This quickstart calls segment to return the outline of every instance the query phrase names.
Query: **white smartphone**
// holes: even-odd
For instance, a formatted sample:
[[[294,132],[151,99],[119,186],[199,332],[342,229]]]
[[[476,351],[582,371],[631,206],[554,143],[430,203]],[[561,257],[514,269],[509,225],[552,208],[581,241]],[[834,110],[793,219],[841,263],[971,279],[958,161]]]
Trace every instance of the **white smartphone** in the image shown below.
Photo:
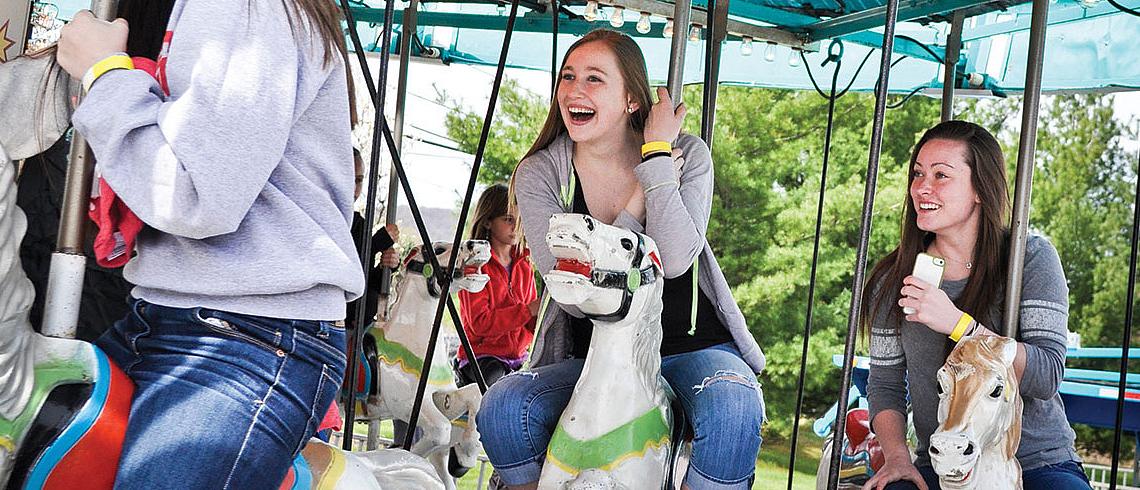
[[[936,289],[940,286],[945,264],[944,259],[924,253],[919,253],[916,258],[912,274],[915,277],[933,285]],[[904,306],[903,310],[905,314],[910,315],[915,313],[914,309]]]

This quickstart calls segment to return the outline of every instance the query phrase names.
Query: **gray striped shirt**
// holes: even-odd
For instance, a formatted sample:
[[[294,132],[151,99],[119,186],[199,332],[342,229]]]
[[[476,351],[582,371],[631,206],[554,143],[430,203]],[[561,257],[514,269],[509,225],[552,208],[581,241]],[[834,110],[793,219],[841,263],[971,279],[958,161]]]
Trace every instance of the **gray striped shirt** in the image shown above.
[[[1019,387],[1024,404],[1021,440],[1017,455],[1024,471],[1079,458],[1074,449],[1075,433],[1068,423],[1059,391],[1065,365],[1068,312],[1068,288],[1057,252],[1045,238],[1032,234],[1028,239],[1021,300],[1019,338],[1026,348],[1026,367]],[[888,308],[883,308],[876,317],[871,330],[871,365],[867,391],[872,420],[880,412],[891,409],[906,415],[909,401],[918,442],[916,465],[930,466],[927,450],[930,435],[937,429],[938,394],[936,372],[945,362],[948,338],[919,323],[905,321],[901,315],[888,316]],[[956,300],[966,286],[966,280],[943,281],[942,288],[952,300]],[[1000,304],[982,321],[993,331],[1002,331]],[[893,301],[897,294],[892,291],[885,295]]]

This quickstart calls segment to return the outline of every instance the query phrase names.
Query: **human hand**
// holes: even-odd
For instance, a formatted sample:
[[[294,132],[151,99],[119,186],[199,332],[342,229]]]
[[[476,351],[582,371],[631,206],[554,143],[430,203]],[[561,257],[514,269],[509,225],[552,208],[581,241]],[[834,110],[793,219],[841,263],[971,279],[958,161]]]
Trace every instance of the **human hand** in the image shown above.
[[[862,488],[862,490],[882,490],[889,484],[896,481],[908,480],[914,483],[921,490],[928,490],[926,483],[917,469],[907,456],[905,459],[894,459],[888,458],[884,464]]]
[[[674,109],[672,101],[667,89],[663,87],[657,87],[658,101],[651,108],[645,123],[643,134],[645,142],[662,141],[671,143],[676,140],[679,134],[686,111],[683,102]]]
[[[400,230],[398,225],[394,223],[390,224],[386,224],[385,229],[391,239],[395,243],[399,243]]]
[[[56,58],[59,65],[75,79],[81,79],[90,67],[100,60],[118,52],[125,52],[129,28],[126,20],[120,18],[110,22],[97,19],[89,10],[81,10],[61,29]]]
[[[537,317],[540,309],[541,309],[541,305],[542,301],[541,298],[536,298],[530,302],[527,306],[530,313],[532,317]]]
[[[899,306],[912,308],[915,313],[904,316],[907,321],[923,323],[933,330],[948,336],[953,330],[962,313],[941,289],[914,276],[907,276],[903,281],[904,286],[900,290],[902,297],[898,302]]]
[[[400,264],[399,256],[395,248],[390,248],[383,251],[381,258],[381,265],[390,269],[397,269]]]

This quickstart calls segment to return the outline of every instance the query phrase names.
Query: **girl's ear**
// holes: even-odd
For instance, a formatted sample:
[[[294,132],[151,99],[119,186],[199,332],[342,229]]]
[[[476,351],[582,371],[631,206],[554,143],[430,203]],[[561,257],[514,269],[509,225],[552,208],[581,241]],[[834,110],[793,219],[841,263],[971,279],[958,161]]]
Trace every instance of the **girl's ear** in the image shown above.
[[[627,100],[627,113],[631,114],[636,112],[640,109],[640,105],[636,102],[631,99]]]

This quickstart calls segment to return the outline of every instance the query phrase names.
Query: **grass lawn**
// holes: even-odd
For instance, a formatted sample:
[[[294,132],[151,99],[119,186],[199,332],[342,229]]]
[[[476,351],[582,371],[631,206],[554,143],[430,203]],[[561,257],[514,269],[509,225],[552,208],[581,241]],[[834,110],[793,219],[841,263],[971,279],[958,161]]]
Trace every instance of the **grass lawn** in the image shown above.
[[[767,490],[787,488],[787,467],[791,440],[771,442],[766,440],[756,463],[757,476],[753,488]],[[797,449],[796,468],[792,490],[815,490],[815,475],[819,460],[822,441],[811,432],[809,423],[801,426]],[[464,490],[476,490],[479,477],[479,466],[470,470],[458,483],[458,488]],[[380,433],[383,438],[392,438],[392,426],[390,421],[381,422]],[[367,424],[357,423],[354,430],[356,434],[367,434]],[[489,464],[485,468],[484,482],[490,476],[491,468]]]

